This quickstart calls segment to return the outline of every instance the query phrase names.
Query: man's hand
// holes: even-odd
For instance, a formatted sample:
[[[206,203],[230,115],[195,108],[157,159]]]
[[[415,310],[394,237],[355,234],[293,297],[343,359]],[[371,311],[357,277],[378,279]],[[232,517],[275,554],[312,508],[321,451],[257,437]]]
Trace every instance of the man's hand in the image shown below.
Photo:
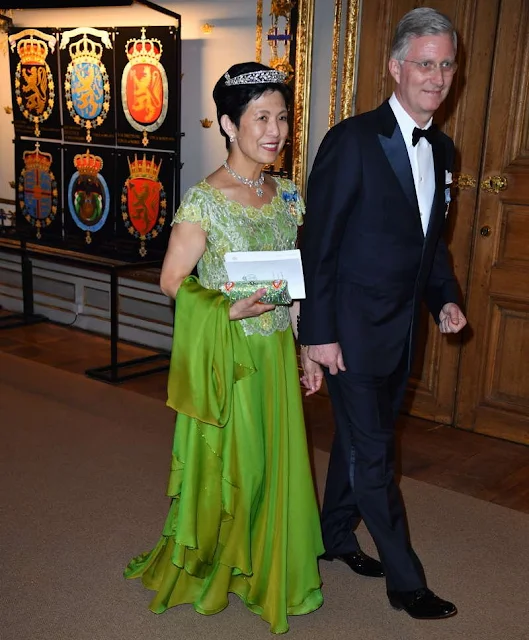
[[[340,371],[344,371],[346,370],[341,349],[339,343],[330,343],[328,344],[312,345],[308,347],[307,354],[309,358],[323,367],[328,368],[331,375],[336,375]]]
[[[321,387],[323,379],[323,372],[321,366],[308,357],[308,347],[302,347],[300,351],[300,358],[304,373],[300,380],[303,385],[307,390],[305,394],[307,396],[311,395],[317,392]]]
[[[440,319],[439,328],[441,333],[458,333],[466,326],[467,322],[466,318],[457,304],[453,303],[447,303],[442,308],[439,315],[439,321]]]

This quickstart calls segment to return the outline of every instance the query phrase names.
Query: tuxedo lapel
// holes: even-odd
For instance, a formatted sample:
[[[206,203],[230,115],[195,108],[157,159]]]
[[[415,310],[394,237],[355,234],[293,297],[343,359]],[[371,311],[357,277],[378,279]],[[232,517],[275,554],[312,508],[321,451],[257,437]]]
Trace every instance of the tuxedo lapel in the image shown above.
[[[385,154],[405,194],[414,210],[418,212],[418,205],[413,177],[406,146],[399,127],[396,124],[391,137],[387,137],[383,134],[378,135],[381,144]]]

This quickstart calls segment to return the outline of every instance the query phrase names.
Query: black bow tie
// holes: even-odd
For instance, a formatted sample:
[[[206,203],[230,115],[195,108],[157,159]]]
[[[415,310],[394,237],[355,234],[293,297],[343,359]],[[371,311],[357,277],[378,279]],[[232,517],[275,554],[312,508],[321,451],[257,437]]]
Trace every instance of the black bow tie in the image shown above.
[[[432,145],[438,131],[437,125],[433,124],[427,129],[422,129],[415,127],[412,133],[412,146],[416,146],[422,136]]]

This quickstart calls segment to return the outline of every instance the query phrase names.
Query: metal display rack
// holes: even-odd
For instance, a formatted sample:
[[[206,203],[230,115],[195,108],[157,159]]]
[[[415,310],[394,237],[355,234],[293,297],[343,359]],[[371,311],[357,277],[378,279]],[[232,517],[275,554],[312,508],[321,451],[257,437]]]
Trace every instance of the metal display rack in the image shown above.
[[[72,253],[53,253],[40,247],[28,246],[25,239],[13,242],[0,244],[0,249],[5,252],[19,255],[21,259],[23,299],[23,312],[0,317],[0,329],[6,329],[48,321],[48,318],[34,313],[33,280],[33,269],[32,258],[79,267],[88,267],[93,270],[109,274],[110,282],[110,363],[104,366],[86,369],[85,374],[89,377],[110,383],[118,383],[152,373],[164,371],[169,368],[170,352],[163,351],[147,356],[119,362],[118,354],[119,334],[119,278],[128,271],[161,267],[161,260],[137,263],[99,259]],[[131,368],[158,362],[164,362],[153,367],[130,371]],[[129,371],[122,373],[124,369]]]

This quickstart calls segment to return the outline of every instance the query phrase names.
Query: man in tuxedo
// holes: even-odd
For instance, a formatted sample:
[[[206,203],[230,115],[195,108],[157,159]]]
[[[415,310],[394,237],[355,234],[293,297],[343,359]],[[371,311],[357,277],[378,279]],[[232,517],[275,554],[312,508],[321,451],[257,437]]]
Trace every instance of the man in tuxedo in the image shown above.
[[[340,559],[361,575],[386,577],[387,595],[392,606],[420,619],[449,617],[457,612],[455,605],[436,596],[427,586],[423,568],[410,543],[404,508],[395,478],[394,426],[404,396],[417,334],[421,301],[425,300],[442,333],[458,333],[467,322],[458,304],[459,293],[442,235],[448,209],[454,146],[452,140],[432,125],[432,117],[448,94],[456,68],[457,35],[447,17],[430,8],[417,8],[405,15],[397,26],[388,67],[395,82],[394,94],[375,110],[346,119],[329,130],[321,144],[308,180],[307,210],[302,240],[302,255],[306,285],[306,299],[301,304],[299,331],[302,363],[306,366],[305,384],[314,389],[323,368],[333,408],[336,432],[331,454],[322,513],[322,527],[327,560]],[[377,547],[381,562],[362,553],[353,531],[362,517]]]

